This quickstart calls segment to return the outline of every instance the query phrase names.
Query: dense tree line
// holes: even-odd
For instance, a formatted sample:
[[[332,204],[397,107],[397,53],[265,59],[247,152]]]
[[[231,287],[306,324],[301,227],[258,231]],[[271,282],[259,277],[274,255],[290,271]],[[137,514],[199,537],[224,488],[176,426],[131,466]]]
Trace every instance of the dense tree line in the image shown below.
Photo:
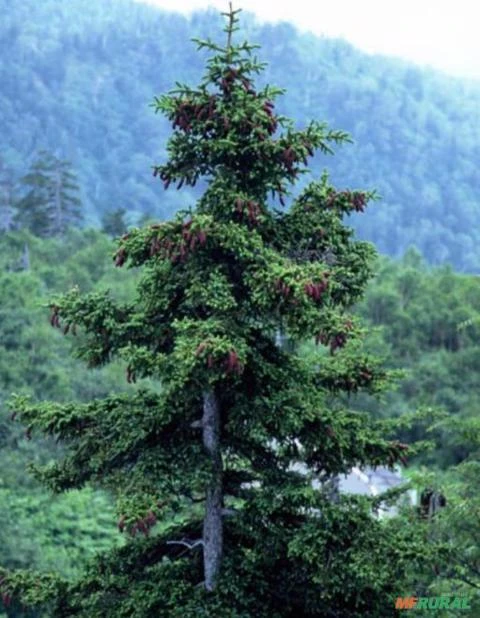
[[[157,184],[149,171],[155,152],[161,164],[167,155],[158,148],[168,135],[168,123],[153,117],[146,103],[176,80],[186,82],[199,73],[202,58],[187,41],[192,36],[212,36],[221,22],[217,13],[195,13],[190,19],[125,0],[72,0],[67,3],[1,0],[0,51],[10,59],[0,65],[1,94],[0,149],[5,162],[19,175],[24,174],[25,162],[31,163],[39,150],[45,149],[73,163],[82,188],[87,220],[98,224],[105,211],[126,208],[134,219],[146,214],[163,220],[198,197],[201,185],[178,194],[169,192],[159,197]],[[448,262],[464,272],[479,272],[478,169],[480,135],[479,84],[452,78],[396,60],[362,54],[344,42],[301,34],[288,24],[261,25],[246,16],[241,33],[262,44],[265,58],[270,64],[267,79],[289,90],[280,109],[303,125],[312,114],[350,132],[356,143],[339,156],[328,160],[321,154],[311,168],[317,174],[328,164],[334,181],[344,185],[376,187],[384,200],[363,217],[354,217],[355,227],[362,237],[373,241],[382,252],[397,257],[415,243],[432,265]]]
[[[116,287],[115,272],[110,272],[110,239],[100,232],[91,230],[71,230],[62,235],[51,238],[35,236],[25,229],[0,234],[0,287],[2,294],[0,305],[0,459],[1,463],[0,488],[0,562],[6,568],[29,568],[33,565],[41,571],[56,571],[74,577],[86,561],[94,556],[97,551],[121,544],[122,540],[116,533],[114,509],[111,497],[96,491],[84,490],[57,497],[44,490],[27,469],[30,464],[48,463],[60,455],[62,449],[52,440],[44,440],[14,423],[4,404],[13,392],[22,393],[38,401],[50,396],[60,400],[81,401],[125,388],[121,369],[117,367],[102,371],[87,371],[71,357],[71,345],[57,332],[51,330],[45,305],[51,293],[75,285],[84,290]],[[24,616],[9,606],[8,617]]]
[[[474,454],[476,445],[452,430],[451,422],[460,426],[475,418],[480,402],[477,384],[480,362],[478,351],[480,336],[479,310],[480,306],[480,282],[478,277],[454,272],[449,265],[431,269],[416,250],[410,249],[399,262],[383,259],[379,262],[377,275],[368,288],[364,301],[358,306],[358,312],[367,322],[372,330],[369,337],[371,348],[384,357],[388,366],[395,369],[404,368],[408,369],[397,390],[388,395],[388,404],[383,409],[377,405],[377,413],[398,416],[418,407],[430,407],[447,413],[450,420],[445,427],[441,422],[435,433],[440,448],[430,455],[425,455],[422,461],[447,467],[460,462]],[[403,437],[412,439],[416,436],[414,432]]]

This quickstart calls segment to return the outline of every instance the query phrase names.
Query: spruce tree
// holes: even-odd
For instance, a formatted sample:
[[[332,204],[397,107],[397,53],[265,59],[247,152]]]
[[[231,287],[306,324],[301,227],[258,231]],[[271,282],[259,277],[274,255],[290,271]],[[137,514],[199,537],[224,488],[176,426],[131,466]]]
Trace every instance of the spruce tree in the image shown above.
[[[104,233],[113,237],[119,237],[126,233],[129,226],[126,215],[129,213],[125,208],[119,208],[105,213],[102,218],[102,230]]]
[[[13,171],[9,169],[0,156],[0,232],[8,232],[14,229],[15,205],[15,187]]]
[[[276,112],[276,99],[283,91],[269,85],[257,89],[253,78],[265,68],[254,55],[257,46],[232,41],[238,26],[237,10],[227,13],[226,45],[196,39],[199,48],[211,51],[204,79],[196,89],[178,82],[175,90],[154,100],[154,110],[167,116],[173,127],[167,162],[152,169],[166,188],[193,185],[202,177],[209,185],[196,206],[179,212],[174,219],[131,231],[120,240],[114,258],[116,267],[127,266],[141,271],[136,297],[127,303],[116,301],[114,292],[85,294],[76,289],[51,302],[51,325],[78,336],[77,354],[93,368],[123,358],[131,391],[86,403],[33,403],[19,395],[12,400],[12,410],[31,432],[55,436],[67,449],[63,460],[32,470],[53,491],[60,492],[90,484],[110,489],[118,498],[119,528],[127,539],[126,546],[97,558],[79,581],[67,583],[56,576],[26,572],[4,573],[1,586],[5,603],[45,604],[51,617],[192,617],[271,618],[306,616],[370,617],[394,615],[394,596],[415,593],[409,587],[428,562],[421,527],[376,519],[373,512],[385,498],[348,497],[330,489],[336,477],[356,466],[394,465],[405,458],[407,447],[391,437],[394,425],[348,409],[346,393],[382,391],[390,376],[361,346],[362,327],[348,310],[361,296],[372,271],[373,247],[357,240],[342,220],[353,212],[363,211],[373,192],[335,189],[326,175],[310,184],[294,199],[288,190],[307,170],[308,160],[317,152],[331,154],[333,145],[348,141],[347,135],[315,120],[302,129]],[[316,353],[305,356],[276,344],[278,333],[294,342],[316,340]]]
[[[82,221],[81,201],[78,195],[79,189],[75,175],[72,170],[69,162],[60,159],[47,151],[41,151],[32,165],[28,174],[22,178],[22,182],[27,189],[27,193],[18,203],[18,212],[17,219],[20,226],[28,229],[37,236],[47,237],[62,236],[69,227],[77,225]]]

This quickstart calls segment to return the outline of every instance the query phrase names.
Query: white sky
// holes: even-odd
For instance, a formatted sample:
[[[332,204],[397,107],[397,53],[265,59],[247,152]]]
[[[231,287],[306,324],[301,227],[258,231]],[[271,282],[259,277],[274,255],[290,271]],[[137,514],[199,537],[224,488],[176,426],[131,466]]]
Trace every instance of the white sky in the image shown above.
[[[417,63],[432,66],[448,72],[480,79],[480,0],[234,0],[234,8],[241,8],[257,14],[261,20],[274,21],[286,20],[305,30],[328,36],[345,38],[356,46],[368,52],[399,56]],[[187,13],[192,10],[212,6],[223,11],[228,9],[228,0],[136,0],[159,6],[165,9]]]

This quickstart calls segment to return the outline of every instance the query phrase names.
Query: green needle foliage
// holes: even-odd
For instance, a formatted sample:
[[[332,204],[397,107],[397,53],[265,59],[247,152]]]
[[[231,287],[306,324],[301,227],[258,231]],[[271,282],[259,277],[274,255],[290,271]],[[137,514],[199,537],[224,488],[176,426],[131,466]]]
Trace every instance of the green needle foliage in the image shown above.
[[[209,185],[194,209],[182,210],[172,221],[132,230],[120,240],[114,263],[141,271],[135,299],[121,303],[108,293],[80,293],[77,288],[52,302],[51,325],[77,335],[79,356],[95,368],[123,358],[130,384],[146,378],[159,389],[138,382],[138,389],[81,404],[35,403],[20,395],[10,405],[30,432],[55,436],[67,449],[64,460],[35,468],[35,475],[57,493],[89,484],[111,490],[118,498],[119,530],[129,538],[125,546],[100,555],[74,583],[28,571],[4,572],[1,585],[5,604],[44,605],[53,617],[197,617],[392,616],[394,596],[411,593],[429,563],[425,526],[376,519],[372,513],[382,500],[341,496],[330,490],[334,477],[356,465],[393,465],[403,460],[407,446],[393,439],[392,427],[335,401],[340,392],[379,392],[389,381],[389,375],[361,347],[362,326],[347,311],[363,295],[375,253],[370,244],[356,240],[342,218],[363,210],[374,193],[334,189],[326,176],[309,184],[287,211],[273,207],[275,199],[285,205],[289,188],[307,169],[308,160],[317,151],[330,154],[332,145],[348,141],[347,135],[314,121],[301,131],[275,111],[275,100],[283,91],[269,86],[257,91],[253,78],[265,67],[254,57],[255,45],[231,42],[237,27],[237,10],[227,13],[227,46],[197,40],[198,46],[213,51],[204,79],[196,89],[179,83],[174,91],[155,100],[155,110],[167,116],[173,126],[166,163],[153,168],[166,187],[193,185],[202,177]],[[279,330],[294,341],[316,339],[318,353],[313,360],[285,350],[274,342]]]
[[[78,196],[79,188],[74,174],[69,163],[58,158],[46,151],[39,152],[39,154],[30,171],[22,180],[27,189],[27,193],[17,204],[18,213],[16,219],[20,227],[29,229],[34,235],[46,237],[59,236],[64,235],[69,227],[73,227],[82,223],[82,215],[81,202]]]

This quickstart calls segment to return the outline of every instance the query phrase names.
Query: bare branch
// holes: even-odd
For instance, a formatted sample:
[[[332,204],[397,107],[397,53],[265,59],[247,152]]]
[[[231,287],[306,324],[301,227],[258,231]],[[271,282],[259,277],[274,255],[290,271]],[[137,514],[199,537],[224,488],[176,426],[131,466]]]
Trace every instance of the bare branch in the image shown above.
[[[191,550],[200,545],[204,546],[203,545],[203,539],[199,539],[193,542],[191,541],[184,540],[180,541],[166,541],[167,546],[168,545],[181,545],[186,547]]]

